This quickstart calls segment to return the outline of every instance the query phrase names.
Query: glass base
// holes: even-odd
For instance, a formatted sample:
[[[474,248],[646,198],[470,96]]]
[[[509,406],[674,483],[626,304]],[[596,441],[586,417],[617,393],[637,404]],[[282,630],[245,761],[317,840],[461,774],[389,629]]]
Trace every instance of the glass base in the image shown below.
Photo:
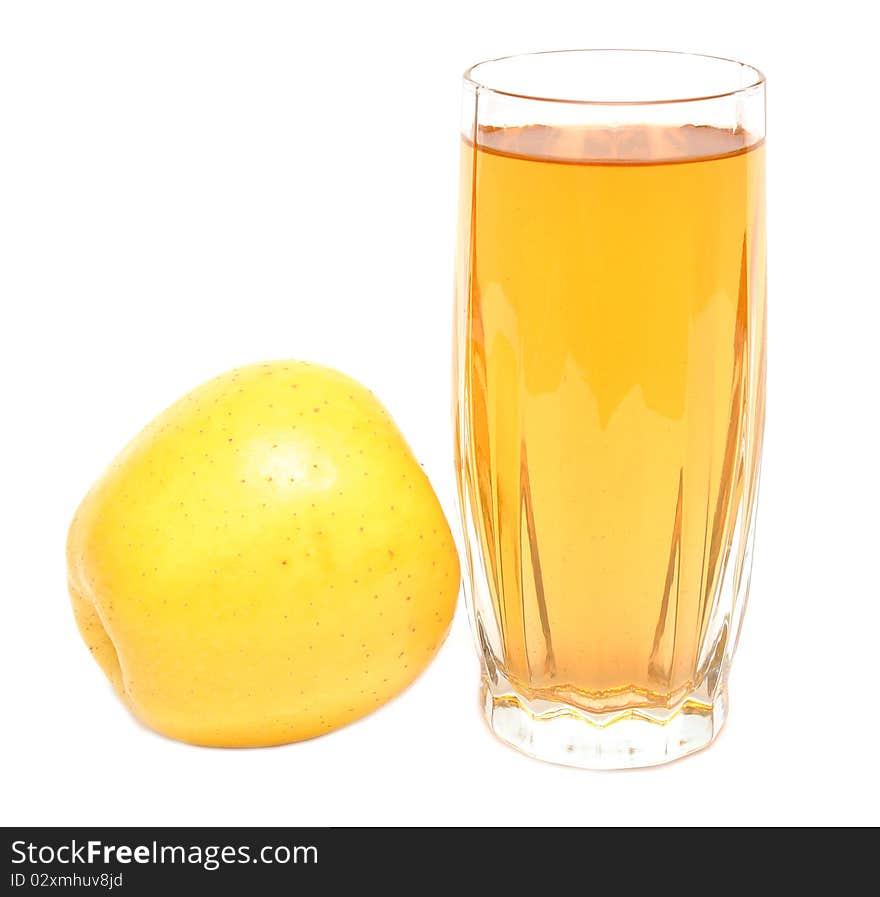
[[[600,770],[646,767],[671,762],[708,746],[721,730],[727,714],[727,693],[722,689],[711,704],[691,697],[672,709],[659,711],[649,708],[602,714],[592,714],[563,703],[540,701],[531,702],[516,693],[493,694],[491,684],[484,680],[481,689],[484,716],[490,728],[499,739],[514,748],[536,759],[573,767]]]

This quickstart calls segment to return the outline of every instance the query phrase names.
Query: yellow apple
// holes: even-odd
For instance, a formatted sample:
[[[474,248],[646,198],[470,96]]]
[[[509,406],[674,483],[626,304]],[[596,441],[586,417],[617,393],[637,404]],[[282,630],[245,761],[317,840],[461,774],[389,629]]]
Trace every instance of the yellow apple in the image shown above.
[[[147,725],[172,738],[201,745],[256,746],[291,742],[326,733],[369,713],[403,690],[428,665],[448,631],[459,589],[459,564],[450,531],[432,487],[387,411],[367,389],[337,371],[301,362],[277,362],[238,368],[204,384],[171,406],[135,437],[85,497],[71,524],[67,552],[70,591],[77,624],[90,651],[130,710]]]

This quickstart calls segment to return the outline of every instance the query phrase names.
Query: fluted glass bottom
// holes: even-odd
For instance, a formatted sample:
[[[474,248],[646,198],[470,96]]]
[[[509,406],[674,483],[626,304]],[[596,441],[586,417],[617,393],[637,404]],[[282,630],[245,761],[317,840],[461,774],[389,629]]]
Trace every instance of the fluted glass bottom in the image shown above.
[[[668,763],[708,746],[721,730],[727,714],[727,692],[722,688],[710,702],[692,694],[671,709],[644,708],[595,714],[558,702],[532,701],[507,688],[484,679],[481,688],[483,712],[489,727],[501,741],[534,758],[571,767],[602,770],[644,767]]]

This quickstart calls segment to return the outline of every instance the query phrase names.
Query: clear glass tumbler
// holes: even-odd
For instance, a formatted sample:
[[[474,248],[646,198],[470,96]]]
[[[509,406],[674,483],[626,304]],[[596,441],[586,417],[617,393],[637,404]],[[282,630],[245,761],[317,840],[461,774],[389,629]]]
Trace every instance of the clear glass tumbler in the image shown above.
[[[486,720],[499,738],[531,756],[591,769],[644,766],[670,761],[710,744],[725,720],[729,671],[748,595],[764,414],[765,368],[764,78],[756,68],[726,59],[656,51],[582,50],[516,56],[477,64],[464,77],[456,311],[456,429],[459,494],[469,572],[469,607],[483,668],[482,688]]]

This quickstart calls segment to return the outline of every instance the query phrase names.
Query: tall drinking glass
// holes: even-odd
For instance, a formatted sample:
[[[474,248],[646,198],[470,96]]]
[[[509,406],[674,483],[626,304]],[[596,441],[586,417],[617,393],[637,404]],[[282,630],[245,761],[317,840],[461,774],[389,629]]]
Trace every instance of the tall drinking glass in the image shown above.
[[[485,717],[498,737],[532,756],[592,769],[644,766],[670,761],[710,744],[727,713],[727,679],[748,595],[764,413],[765,367],[764,80],[758,69],[722,58],[652,51],[586,50],[533,54],[484,62],[469,69],[464,80],[456,315],[456,427],[459,494],[469,570],[469,606],[481,661]]]

